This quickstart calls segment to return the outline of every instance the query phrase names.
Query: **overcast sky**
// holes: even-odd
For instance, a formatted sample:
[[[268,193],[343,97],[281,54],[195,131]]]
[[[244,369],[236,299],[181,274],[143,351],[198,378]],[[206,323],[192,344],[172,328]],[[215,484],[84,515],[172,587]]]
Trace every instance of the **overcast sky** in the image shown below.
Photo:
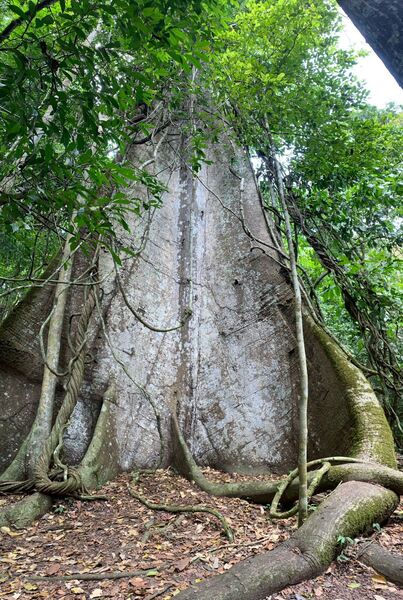
[[[342,12],[344,27],[344,32],[341,34],[340,43],[343,48],[365,49],[369,52],[368,56],[360,58],[355,70],[357,76],[361,79],[365,81],[370,92],[369,101],[379,107],[383,107],[389,102],[394,102],[398,104],[403,104],[403,91],[376,54],[366,42],[364,38],[347,16]]]

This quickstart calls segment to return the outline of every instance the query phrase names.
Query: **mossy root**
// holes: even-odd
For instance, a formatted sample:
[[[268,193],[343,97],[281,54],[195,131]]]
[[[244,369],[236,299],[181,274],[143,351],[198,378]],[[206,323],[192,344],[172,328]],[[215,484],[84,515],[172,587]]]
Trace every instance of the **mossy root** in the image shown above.
[[[379,486],[362,482],[348,482],[339,486],[289,539],[270,552],[245,560],[226,572],[181,592],[177,597],[178,600],[240,600],[261,600],[287,586],[296,584],[304,580],[313,578],[324,572],[335,557],[339,548],[337,540],[340,535],[353,538],[370,528],[374,522],[380,523],[387,519],[397,505],[398,499],[395,493]]]
[[[0,526],[11,526],[17,529],[28,527],[31,523],[49,511],[53,503],[53,499],[48,495],[40,493],[33,493],[19,501],[7,506],[0,511]]]

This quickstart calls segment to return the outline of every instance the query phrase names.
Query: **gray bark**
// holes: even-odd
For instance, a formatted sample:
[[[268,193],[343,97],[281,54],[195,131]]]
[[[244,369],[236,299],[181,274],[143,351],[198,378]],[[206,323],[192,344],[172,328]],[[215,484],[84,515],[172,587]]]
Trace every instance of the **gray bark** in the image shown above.
[[[178,400],[180,425],[197,463],[231,471],[286,472],[296,465],[298,453],[297,437],[299,372],[294,319],[293,292],[288,273],[276,251],[264,245],[273,243],[267,230],[253,176],[247,157],[239,149],[233,157],[229,145],[224,141],[210,150],[208,158],[214,162],[203,166],[197,178],[178,159],[178,147],[162,144],[155,167],[157,172],[163,171],[168,190],[163,205],[153,216],[148,240],[140,257],[125,262],[120,274],[129,301],[145,320],[163,328],[178,323],[191,302],[194,314],[181,329],[167,333],[151,331],[143,326],[127,308],[115,282],[110,258],[105,254],[101,261],[99,276],[103,290],[102,312],[105,319],[105,332],[113,348],[113,354],[99,322],[91,331],[88,346],[92,360],[86,367],[85,380],[65,438],[67,460],[78,463],[88,446],[101,405],[100,401],[111,379],[116,381],[116,402],[109,407],[115,433],[108,447],[118,470],[158,465],[161,446],[151,399],[160,415],[164,445],[163,464],[177,462],[172,436],[168,403],[173,399]],[[309,455],[312,460],[320,456],[347,455],[354,426],[338,370],[327,355],[324,343],[308,330],[306,344],[309,375]],[[35,336],[37,328],[26,322],[26,310],[11,317],[0,332],[0,367],[7,376],[0,379],[0,395],[6,417],[28,405],[34,411],[39,393],[42,368]],[[9,447],[23,438],[17,426],[13,431],[5,420],[0,439],[0,451],[4,467],[9,460]],[[134,234],[121,233],[121,243],[138,245],[145,225],[138,220],[132,223]],[[81,295],[76,288],[67,310],[67,316],[78,312]],[[144,161],[154,156],[151,143],[135,161]],[[246,226],[259,241],[249,238],[241,221],[243,213]],[[41,314],[31,308],[32,317],[40,322]],[[132,189],[134,197],[144,192],[140,189]],[[245,181],[242,195],[239,176]],[[61,354],[67,354],[65,339]]]
[[[368,43],[384,63],[401,87],[403,86],[403,5],[401,0],[359,0],[338,0],[340,5],[363,35]]]

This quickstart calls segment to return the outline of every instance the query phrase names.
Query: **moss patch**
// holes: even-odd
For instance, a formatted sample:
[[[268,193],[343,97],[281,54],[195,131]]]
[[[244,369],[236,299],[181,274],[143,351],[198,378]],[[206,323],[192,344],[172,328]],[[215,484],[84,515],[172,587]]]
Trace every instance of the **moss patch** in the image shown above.
[[[381,406],[369,383],[361,371],[350,362],[340,348],[324,330],[314,322],[310,316],[306,315],[304,320],[305,324],[321,344],[338,377],[351,420],[350,442],[351,446],[350,450],[351,456],[370,462],[375,462],[393,468],[397,467],[392,433]]]

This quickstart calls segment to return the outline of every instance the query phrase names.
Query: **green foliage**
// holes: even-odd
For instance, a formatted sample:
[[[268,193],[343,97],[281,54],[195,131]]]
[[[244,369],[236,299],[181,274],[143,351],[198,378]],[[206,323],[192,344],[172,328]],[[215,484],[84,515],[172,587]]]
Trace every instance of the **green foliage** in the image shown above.
[[[365,364],[368,358],[362,340],[359,328],[353,320],[346,309],[340,288],[331,273],[326,273],[323,268],[314,250],[301,234],[298,239],[298,254],[299,264],[304,268],[308,275],[311,283],[314,285],[320,308],[327,326],[337,339],[342,341],[344,346],[361,362]],[[308,291],[310,284],[306,281]]]
[[[30,282],[40,278],[60,248],[59,236],[51,229],[44,226],[38,228],[33,219],[29,218],[12,223],[12,235],[9,231],[9,224],[4,222],[0,215],[0,324],[9,313],[18,301],[23,297],[30,286]]]
[[[384,403],[391,420],[396,421],[396,416],[402,418],[402,406],[399,400],[402,381],[399,365],[402,359],[400,337],[403,303],[401,266],[402,260],[401,250],[402,232],[401,223],[402,177],[401,156],[403,149],[402,115],[395,106],[382,111],[370,106],[351,113],[348,130],[343,137],[333,136],[325,145],[316,134],[306,139],[304,148],[299,148],[291,163],[290,185],[292,198],[303,221],[303,232],[321,253],[322,265],[329,266],[335,279],[329,290],[329,278],[325,279],[320,290],[323,298],[334,304],[330,322],[341,324],[340,314],[334,307],[343,303],[361,331],[361,340],[355,333],[356,341],[350,345],[359,359],[379,372],[375,385],[381,385]],[[347,331],[342,339],[352,339]],[[327,289],[322,288],[327,281]]]
[[[68,509],[67,509],[65,505],[61,504],[59,504],[53,508],[53,512],[56,514],[62,514],[66,513]]]
[[[297,0],[277,0],[273,2],[261,2],[250,0],[245,4],[245,10],[238,14],[232,27],[220,37],[225,50],[215,58],[214,87],[221,102],[225,100],[233,109],[227,113],[231,119],[234,114],[234,125],[239,136],[247,145],[267,147],[268,141],[263,125],[267,122],[280,147],[285,148],[295,144],[297,138],[305,138],[307,127],[324,125],[328,120],[329,112],[341,109],[347,113],[352,106],[363,101],[365,93],[349,72],[355,56],[337,48],[337,33],[339,26],[335,2],[324,0],[313,3],[302,3]]]
[[[184,84],[194,66],[198,66],[212,38],[212,31],[224,20],[221,0],[200,1],[158,0],[151,3],[146,0],[105,0],[101,2],[66,0],[62,2],[50,2],[40,11],[34,3],[21,7],[11,2],[5,3],[2,15],[3,34],[0,38],[0,198],[3,222],[10,232],[27,213],[38,220],[58,218],[56,225],[74,229],[73,245],[77,245],[79,233],[83,229],[112,243],[117,222],[125,228],[128,210],[138,214],[160,203],[163,190],[158,180],[140,168],[134,168],[124,159],[126,149],[133,140],[150,136],[156,124],[140,116],[148,113],[157,102],[163,103],[167,120],[174,118],[184,99]],[[138,184],[147,190],[143,199],[113,192],[117,186],[121,190]],[[5,37],[8,25],[17,18],[19,25]],[[200,158],[200,143],[196,148]],[[117,152],[122,158],[116,161]]]
[[[341,551],[337,557],[337,562],[346,562],[350,560],[350,557],[347,552],[348,548],[357,545],[358,539],[340,535],[337,539],[337,544],[341,547]]]
[[[401,255],[402,137],[402,116],[397,106],[380,111],[366,103],[366,89],[352,74],[351,68],[357,58],[353,54],[342,50],[336,45],[340,23],[334,1],[322,0],[314,3],[277,0],[268,3],[250,0],[236,17],[231,27],[220,36],[222,51],[215,56],[210,74],[217,104],[224,107],[225,116],[239,140],[251,149],[261,160],[260,175],[262,190],[266,193],[269,210],[276,215],[277,229],[282,237],[280,207],[269,193],[275,182],[272,158],[273,150],[280,154],[290,214],[296,228],[301,264],[314,282],[319,279],[316,292],[325,321],[356,357],[378,374],[374,382],[381,394],[390,420],[396,423],[396,416],[403,408],[399,398],[403,383],[399,366],[400,356],[399,333],[402,305]],[[324,270],[330,273],[319,280]]]
[[[189,82],[194,68],[199,68],[214,40],[214,31],[225,22],[228,4],[222,0],[156,0],[152,2],[145,0],[71,0],[31,3],[15,3],[2,0],[0,4],[0,300],[0,319],[4,318],[33,282],[41,277],[68,232],[72,233],[71,246],[74,250],[80,243],[84,250],[96,237],[120,265],[120,254],[132,250],[116,243],[117,228],[129,231],[129,224],[151,208],[160,206],[165,189],[158,178],[133,160],[129,150],[133,144],[140,145],[172,123],[186,124],[187,115],[184,111],[189,92]],[[204,142],[201,134],[188,144],[190,160],[196,169],[204,158]],[[184,125],[183,130],[190,138],[192,131]]]

